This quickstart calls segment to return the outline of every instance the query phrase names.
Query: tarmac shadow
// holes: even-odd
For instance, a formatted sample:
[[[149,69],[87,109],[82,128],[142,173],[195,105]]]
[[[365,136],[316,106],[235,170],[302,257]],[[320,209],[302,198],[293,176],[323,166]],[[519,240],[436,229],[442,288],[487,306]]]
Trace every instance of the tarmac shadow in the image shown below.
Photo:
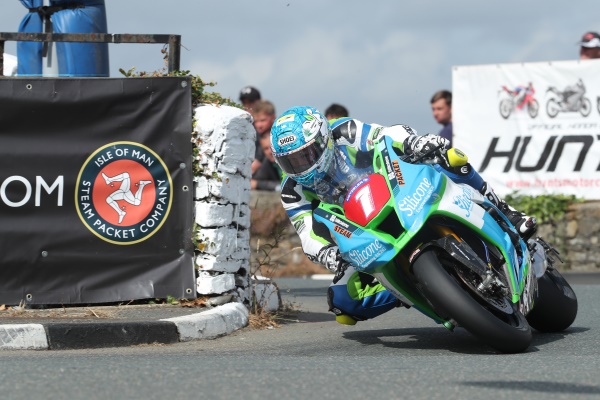
[[[282,324],[299,323],[312,323],[331,322],[335,322],[335,316],[331,313],[326,313],[306,312],[298,311],[296,312],[291,312],[279,313],[278,323]]]
[[[356,341],[365,345],[382,345],[389,348],[400,349],[446,350],[457,353],[466,354],[494,354],[498,352],[472,335],[461,327],[457,328],[452,332],[436,327],[430,328],[406,328],[375,330],[349,331],[342,333],[345,339]],[[532,342],[526,352],[535,352],[540,351],[539,346],[565,339],[569,336],[588,331],[590,328],[578,327],[572,327],[562,332],[554,333],[542,333],[532,329]]]
[[[493,354],[497,352],[461,328],[456,328],[452,333],[444,328],[434,327],[432,328],[407,328],[374,330],[352,331],[342,333],[345,339],[356,341],[365,345],[382,345],[386,347],[394,349],[415,350],[445,350],[457,353],[466,354]]]
[[[591,329],[587,327],[574,327],[572,326],[561,332],[548,333],[540,332],[532,328],[533,339],[530,347],[529,351],[538,351],[537,346],[541,346],[560,340],[566,339],[567,337],[589,331]]]

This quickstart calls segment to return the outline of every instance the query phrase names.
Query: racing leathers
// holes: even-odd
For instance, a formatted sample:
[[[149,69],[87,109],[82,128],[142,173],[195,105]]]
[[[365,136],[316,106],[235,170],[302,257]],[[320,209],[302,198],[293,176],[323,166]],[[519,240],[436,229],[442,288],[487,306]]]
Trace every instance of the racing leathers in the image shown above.
[[[397,125],[386,127],[374,124],[367,124],[351,118],[343,118],[331,122],[331,126],[336,156],[358,168],[366,168],[372,164],[374,141],[384,135],[393,139],[395,147],[408,154],[418,154],[426,151],[439,140],[439,145],[446,145],[445,139],[419,136],[407,125]],[[298,183],[287,176],[282,183],[281,197],[283,206],[294,228],[299,235],[304,253],[313,262],[323,265],[331,271],[336,273],[340,263],[339,250],[325,225],[316,221],[313,216],[313,211],[318,207],[320,200],[316,192]],[[341,279],[331,285],[328,290],[328,299],[330,310],[336,314],[349,316],[355,321],[373,318],[401,304],[398,300],[370,275],[358,272],[349,264]],[[482,177],[468,164],[460,169],[445,169],[438,165],[433,166],[448,175],[454,182],[467,184],[485,194],[486,185]]]

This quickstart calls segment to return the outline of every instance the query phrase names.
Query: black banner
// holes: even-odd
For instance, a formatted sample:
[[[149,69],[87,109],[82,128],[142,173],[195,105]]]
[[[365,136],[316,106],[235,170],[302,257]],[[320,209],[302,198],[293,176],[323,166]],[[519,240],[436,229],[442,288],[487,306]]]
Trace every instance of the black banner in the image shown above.
[[[147,298],[194,297],[196,293],[194,278],[192,234],[192,148],[190,141],[192,125],[191,88],[189,77],[162,77],[158,78],[89,79],[0,78],[0,304],[73,304],[113,302]]]

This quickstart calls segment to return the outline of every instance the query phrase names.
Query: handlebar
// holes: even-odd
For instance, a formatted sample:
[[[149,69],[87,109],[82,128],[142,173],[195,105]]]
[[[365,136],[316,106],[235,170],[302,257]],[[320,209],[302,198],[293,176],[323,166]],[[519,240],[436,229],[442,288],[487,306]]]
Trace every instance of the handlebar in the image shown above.
[[[443,162],[446,166],[453,167],[459,167],[468,164],[468,157],[463,152],[458,149],[453,147],[449,149],[444,153],[439,150],[443,148],[443,146],[439,145],[418,157],[413,157],[410,155],[406,155],[400,158],[406,162],[412,163],[439,164]]]

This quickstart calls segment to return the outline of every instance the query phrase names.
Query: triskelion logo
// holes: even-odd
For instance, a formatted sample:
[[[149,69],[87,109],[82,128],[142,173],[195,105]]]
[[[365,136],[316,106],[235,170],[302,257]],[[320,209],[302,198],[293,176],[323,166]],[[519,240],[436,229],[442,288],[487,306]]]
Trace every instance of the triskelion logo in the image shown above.
[[[156,153],[141,144],[132,142],[115,142],[104,146],[95,151],[86,161],[80,171],[76,185],[75,202],[80,218],[90,231],[107,242],[122,245],[134,244],[145,240],[159,230],[169,214],[173,195],[171,178],[164,163]]]

